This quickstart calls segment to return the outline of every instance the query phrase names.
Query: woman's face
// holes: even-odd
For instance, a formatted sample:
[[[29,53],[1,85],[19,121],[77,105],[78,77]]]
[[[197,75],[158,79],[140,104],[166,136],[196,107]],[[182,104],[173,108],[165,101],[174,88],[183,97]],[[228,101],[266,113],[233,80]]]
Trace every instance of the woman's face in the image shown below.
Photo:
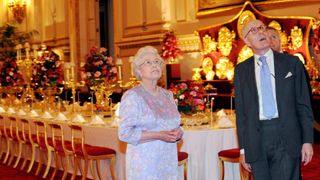
[[[157,56],[153,54],[146,54],[142,59],[142,63],[139,70],[141,76],[141,80],[156,80],[160,79],[162,73],[162,69],[163,61]]]

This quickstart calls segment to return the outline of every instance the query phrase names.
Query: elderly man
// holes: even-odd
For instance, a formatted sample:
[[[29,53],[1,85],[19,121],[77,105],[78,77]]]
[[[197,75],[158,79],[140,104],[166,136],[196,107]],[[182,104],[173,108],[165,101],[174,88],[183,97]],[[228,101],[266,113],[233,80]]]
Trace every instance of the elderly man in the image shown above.
[[[272,27],[268,26],[266,29],[270,46],[273,50],[278,52],[282,52],[281,46],[281,42],[280,35],[278,30]]]
[[[255,180],[297,180],[301,178],[300,168],[301,160],[305,166],[311,161],[313,154],[313,130],[312,126],[313,116],[310,100],[310,96],[303,65],[297,57],[290,55],[276,52],[271,49],[266,31],[266,26],[259,20],[251,20],[242,28],[242,33],[245,43],[253,50],[254,55],[236,66],[234,83],[235,89],[236,117],[239,144],[241,151],[242,164],[247,171],[252,171]]]

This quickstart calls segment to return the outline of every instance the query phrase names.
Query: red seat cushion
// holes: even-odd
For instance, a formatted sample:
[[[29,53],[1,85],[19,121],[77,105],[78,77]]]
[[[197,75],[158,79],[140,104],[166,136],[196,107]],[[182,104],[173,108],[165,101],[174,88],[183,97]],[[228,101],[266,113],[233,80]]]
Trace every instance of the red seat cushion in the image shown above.
[[[57,141],[56,142],[56,147],[54,147],[56,151],[61,152],[61,153],[65,151],[64,150],[62,146],[62,142],[59,140]],[[65,141],[65,148],[70,151],[72,151],[72,146],[70,141]],[[49,142],[52,143],[49,145],[53,146],[53,142]]]
[[[219,157],[223,157],[234,158],[239,158],[240,156],[240,149],[238,148],[232,148],[234,149],[229,149],[220,151],[218,154]]]
[[[112,149],[105,147],[93,146],[86,144],[85,145],[85,150],[86,150],[88,155],[93,156],[108,155],[112,154],[116,154],[116,151]],[[81,149],[81,144],[76,144],[76,151],[75,153],[80,156],[83,156],[82,147]]]
[[[188,158],[188,153],[184,152],[178,152],[178,161],[180,161],[184,160]]]

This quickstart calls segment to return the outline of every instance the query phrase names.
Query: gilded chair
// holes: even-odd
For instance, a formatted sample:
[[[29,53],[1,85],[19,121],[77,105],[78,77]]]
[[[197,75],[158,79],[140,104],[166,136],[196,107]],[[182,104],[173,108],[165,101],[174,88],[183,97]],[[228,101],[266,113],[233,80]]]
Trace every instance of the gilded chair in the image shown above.
[[[38,145],[39,144],[35,143],[36,139],[36,134],[32,134],[30,121],[26,119],[20,119],[21,127],[21,134],[19,134],[19,137],[20,143],[28,145],[32,146],[31,147],[31,154],[30,161],[29,165],[27,169],[27,173],[29,173],[31,171],[35,161],[35,157],[36,149],[38,146]],[[28,156],[27,155],[24,159],[24,160],[20,169],[21,170],[23,170],[25,167],[28,160]]]
[[[73,175],[71,179],[74,179],[77,173],[78,169],[79,168],[82,174],[82,179],[85,180],[88,172],[88,161],[90,161],[90,168],[94,179],[96,179],[96,177],[93,166],[93,161],[96,161],[96,168],[99,178],[102,179],[100,164],[100,160],[107,159],[111,160],[110,161],[110,169],[111,175],[113,180],[115,180],[114,167],[115,160],[116,156],[116,151],[112,149],[105,147],[93,146],[85,143],[85,134],[83,129],[82,126],[76,125],[68,125],[71,129],[71,136],[72,148],[74,156],[74,171]],[[84,161],[84,170],[82,173],[81,168],[81,159],[85,160]]]
[[[224,173],[225,175],[224,166],[224,162],[239,163],[240,177],[241,180],[252,180],[252,174],[244,169],[240,163],[240,149],[238,148],[234,148],[232,149],[228,149],[220,151],[218,154],[220,166],[220,179],[223,180],[224,180]]]
[[[47,162],[44,174],[43,174],[42,178],[46,178],[50,169],[52,160],[52,153],[54,153],[54,149],[53,147],[49,145],[49,143],[52,144],[52,139],[47,137],[47,126],[44,122],[40,121],[34,121],[35,126],[36,130],[36,141],[35,141],[39,148],[40,149],[39,160],[38,166],[35,174],[38,176],[41,170],[43,157],[42,158],[42,153],[46,154],[47,156]]]
[[[3,144],[4,145],[8,146],[9,141],[7,135],[6,131],[7,131],[5,120],[3,116],[0,116],[0,136],[1,140],[0,145],[0,160],[1,160],[4,153],[4,148]]]
[[[188,153],[184,152],[180,152],[179,150],[178,155],[178,166],[179,166],[183,165],[184,167],[184,179],[187,180],[187,176],[188,162]]]
[[[12,164],[14,157],[16,157],[16,161],[13,167],[16,168],[21,158],[22,149],[22,145],[19,141],[18,137],[19,137],[18,122],[16,118],[14,117],[9,117],[9,135],[8,133],[9,141],[8,148],[10,156],[9,162],[8,160],[6,164],[10,166]],[[15,150],[13,149],[14,147],[14,143],[17,144],[18,144],[18,150],[17,154],[14,154]]]
[[[60,160],[60,161],[64,171],[63,175],[61,179],[63,180],[66,179],[68,171],[69,163],[69,157],[72,157],[73,155],[71,143],[71,141],[65,141],[64,134],[64,130],[62,125],[55,123],[50,123],[49,126],[51,130],[52,145],[50,144],[54,150],[55,154],[55,158],[56,166],[52,174],[51,179],[52,180],[55,178],[56,173],[60,166],[59,163],[59,158]],[[62,160],[63,158],[64,160],[64,161]]]

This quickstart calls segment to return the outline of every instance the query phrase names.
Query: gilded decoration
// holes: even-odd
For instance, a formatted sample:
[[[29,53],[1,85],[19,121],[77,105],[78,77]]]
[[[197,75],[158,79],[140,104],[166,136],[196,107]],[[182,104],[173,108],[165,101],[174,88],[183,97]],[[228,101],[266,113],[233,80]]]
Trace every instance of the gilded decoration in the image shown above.
[[[207,50],[202,56],[212,58],[215,74],[215,78],[220,79],[230,78],[232,74],[230,70],[233,69],[232,63],[233,64],[239,63],[252,56],[253,54],[252,50],[246,46],[242,38],[241,32],[244,25],[249,21],[255,19],[259,19],[269,26],[272,26],[280,32],[281,44],[282,49],[285,49],[287,53],[291,54],[300,53],[307,65],[314,65],[313,60],[310,55],[308,43],[310,30],[314,19],[313,17],[296,16],[272,16],[264,14],[255,8],[253,2],[246,1],[239,12],[233,17],[225,22],[220,24],[216,24],[198,29],[197,31],[202,43],[202,47],[208,47],[207,42],[203,39],[209,36],[215,37],[218,44],[216,45],[217,51]],[[235,31],[235,37],[231,44],[231,50],[227,45],[230,41],[227,43],[222,40],[223,38],[228,39],[227,30],[223,27],[228,27],[229,32]],[[223,8],[226,12],[230,6]],[[224,37],[219,35],[223,32]],[[267,4],[267,0],[262,2]],[[231,40],[230,36],[228,40]],[[207,40],[212,40],[212,38]]]
[[[294,28],[290,30],[292,31],[291,32],[290,37],[291,43],[289,47],[290,49],[295,50],[296,50],[302,46],[303,34],[301,28],[297,27],[299,26],[294,26]]]
[[[253,52],[251,48],[250,48],[246,45],[245,44],[241,50],[240,50],[237,60],[237,64],[241,63],[242,62],[248,58],[252,56],[253,56]]]
[[[230,54],[232,47],[232,43],[236,36],[235,32],[233,30],[231,31],[226,27],[221,27],[218,33],[218,47],[217,47],[223,56],[228,56]]]
[[[216,65],[216,75],[217,75],[219,79],[225,79],[232,80],[234,73],[234,67],[232,62],[226,57],[222,56],[221,58],[220,56],[218,63]]]
[[[243,26],[251,20],[252,20],[256,19],[255,15],[250,11],[248,10],[246,10],[242,12],[238,19],[237,23],[238,35],[239,35],[241,39],[243,39],[242,34],[242,30]]]
[[[204,73],[206,74],[213,69],[213,63],[211,58],[209,57],[207,57],[203,59],[202,66]]]
[[[203,39],[203,52],[204,54],[208,54],[214,51],[216,51],[217,47],[217,43],[214,38],[213,39],[210,35],[206,34],[202,39]]]

